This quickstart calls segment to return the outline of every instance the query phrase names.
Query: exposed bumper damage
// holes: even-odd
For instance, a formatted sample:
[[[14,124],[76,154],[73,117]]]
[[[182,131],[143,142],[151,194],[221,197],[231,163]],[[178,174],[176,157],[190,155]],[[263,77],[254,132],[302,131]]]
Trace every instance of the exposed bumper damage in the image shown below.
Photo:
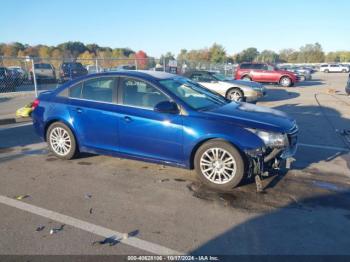
[[[261,177],[268,176],[274,171],[278,170],[282,167],[282,163],[285,163],[287,169],[289,169],[291,163],[294,159],[293,157],[297,150],[297,139],[298,129],[299,128],[295,127],[287,134],[288,138],[288,145],[283,148],[265,148],[254,150],[247,151],[245,152],[248,158],[249,165],[248,170],[248,178],[254,177],[257,185],[257,191],[262,191]]]

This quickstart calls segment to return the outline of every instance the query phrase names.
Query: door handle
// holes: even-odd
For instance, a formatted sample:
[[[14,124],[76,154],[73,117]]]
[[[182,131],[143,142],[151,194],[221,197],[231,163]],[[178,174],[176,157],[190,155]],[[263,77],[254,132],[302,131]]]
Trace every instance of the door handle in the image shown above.
[[[82,113],[84,111],[80,108],[75,108],[75,109],[78,113]]]
[[[132,120],[132,118],[128,116],[125,116],[124,118],[125,122],[131,122]]]

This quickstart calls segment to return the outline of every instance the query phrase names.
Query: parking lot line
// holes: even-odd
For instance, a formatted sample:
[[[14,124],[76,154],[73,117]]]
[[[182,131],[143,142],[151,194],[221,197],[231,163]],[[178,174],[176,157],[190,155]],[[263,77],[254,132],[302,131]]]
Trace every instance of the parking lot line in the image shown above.
[[[26,203],[4,196],[0,195],[0,203],[12,207],[40,216],[86,231],[106,238],[114,236],[116,240],[124,244],[146,251],[154,254],[165,255],[181,255],[182,253],[154,243],[150,242],[134,237],[124,237],[128,234],[118,232],[104,227],[100,226],[81,220],[65,215],[49,210]]]
[[[310,147],[312,148],[325,149],[330,150],[343,151],[347,152],[350,151],[348,148],[336,147],[331,146],[317,145],[312,144],[298,143],[298,146]]]

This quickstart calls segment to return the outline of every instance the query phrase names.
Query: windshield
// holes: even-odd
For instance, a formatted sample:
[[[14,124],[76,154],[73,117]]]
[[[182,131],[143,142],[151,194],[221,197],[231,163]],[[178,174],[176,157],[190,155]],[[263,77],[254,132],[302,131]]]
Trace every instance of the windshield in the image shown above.
[[[218,73],[214,73],[213,76],[214,78],[220,81],[224,81],[228,79],[227,78],[225,75]]]
[[[179,98],[185,103],[192,108],[196,110],[205,110],[214,107],[222,106],[230,102],[220,95],[211,91],[200,85],[185,78],[175,78],[171,79],[163,80],[159,81],[164,87],[172,93]]]

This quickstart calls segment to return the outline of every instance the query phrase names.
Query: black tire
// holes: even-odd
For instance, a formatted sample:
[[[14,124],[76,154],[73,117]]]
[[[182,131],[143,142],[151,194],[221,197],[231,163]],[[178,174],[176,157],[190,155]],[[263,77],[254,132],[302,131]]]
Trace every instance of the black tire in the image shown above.
[[[292,81],[290,77],[284,76],[280,79],[279,84],[284,87],[288,87],[292,86]]]
[[[348,71],[345,69],[343,69],[342,72],[345,73]]]
[[[226,94],[226,98],[232,101],[243,101],[244,99],[244,94],[242,90],[236,87],[234,88],[232,88],[228,90]]]
[[[323,71],[325,72],[323,73],[329,73],[329,70],[327,69]]]
[[[252,78],[247,75],[246,75],[242,77],[241,80],[248,81],[252,81]]]
[[[199,179],[202,182],[209,187],[216,190],[225,191],[232,189],[240,184],[244,177],[245,170],[245,166],[243,158],[238,150],[233,146],[229,143],[223,140],[219,139],[213,139],[206,142],[200,146],[196,152],[194,160],[194,166]],[[220,184],[210,181],[203,173],[201,167],[201,162],[202,156],[205,157],[205,153],[209,150],[215,148],[222,149],[229,153],[233,157],[235,164],[236,169],[235,173],[230,180],[224,183]],[[214,179],[216,176],[214,174]]]
[[[73,133],[69,127],[63,123],[61,122],[55,122],[51,124],[47,130],[46,135],[46,140],[50,150],[57,158],[68,160],[74,158],[78,153],[78,151],[75,137]],[[57,153],[57,151],[53,148],[50,137],[52,132],[55,128],[60,128],[66,131],[69,136],[70,142],[70,149],[68,153],[63,155]]]

